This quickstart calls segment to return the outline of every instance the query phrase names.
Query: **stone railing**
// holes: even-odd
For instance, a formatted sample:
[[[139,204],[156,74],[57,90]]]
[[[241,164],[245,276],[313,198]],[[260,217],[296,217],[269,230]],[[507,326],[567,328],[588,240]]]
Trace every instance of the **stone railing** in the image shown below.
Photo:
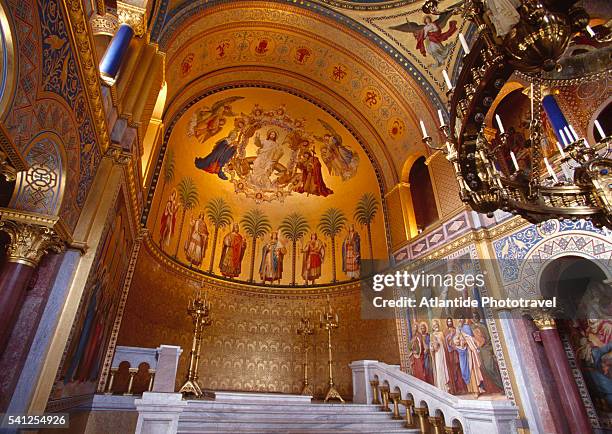
[[[175,379],[178,362],[179,357],[182,351],[179,347],[166,345],[162,345],[157,348],[148,348],[121,346],[117,346],[114,355],[110,370],[110,375],[105,394],[113,394],[113,385],[115,377],[122,363],[127,363],[129,371],[129,380],[127,391],[123,394],[128,396],[133,394],[132,390],[135,378],[140,366],[145,362],[148,366],[148,372],[149,378],[147,390],[152,391],[174,392]]]
[[[449,394],[419,379],[401,371],[399,367],[372,360],[362,360],[351,363],[353,383],[353,403],[381,405],[383,411],[392,412],[395,419],[402,418],[400,407],[405,408],[404,414],[407,429],[418,427],[423,433],[457,433],[470,434],[483,433],[492,434],[497,433],[504,434],[515,433],[518,416],[518,409],[512,402],[506,399],[487,400],[483,399],[466,399]]]

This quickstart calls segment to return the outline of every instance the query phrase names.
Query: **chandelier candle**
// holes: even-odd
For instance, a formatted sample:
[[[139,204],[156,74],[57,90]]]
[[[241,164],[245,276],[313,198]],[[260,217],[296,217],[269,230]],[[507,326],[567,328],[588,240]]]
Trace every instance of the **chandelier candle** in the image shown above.
[[[468,55],[470,52],[470,50],[466,40],[465,39],[463,34],[461,33],[459,33],[459,40],[463,49],[465,53],[465,55]]]
[[[566,158],[566,155],[564,151],[563,152],[563,148],[559,142],[557,140],[556,144],[562,158]]]
[[[519,170],[519,168],[517,160],[515,155],[513,151],[510,151],[510,155],[516,172],[520,171]]]
[[[505,134],[505,131],[500,117],[497,113],[495,117],[499,128],[499,130],[501,134]]]
[[[570,123],[569,128],[569,129],[573,136],[575,141],[579,140],[579,137],[574,128]]]
[[[426,128],[424,123],[423,120],[420,120],[420,126],[422,131],[423,137],[423,138],[427,138],[428,136]]]
[[[588,33],[591,37],[595,37],[596,34],[595,33],[592,28],[588,25],[587,24],[586,29]]]
[[[548,173],[552,179],[556,182],[558,182],[558,179],[549,162],[547,158],[545,156],[544,158],[544,162]]]
[[[451,81],[446,70],[444,69],[442,73],[443,75],[443,77],[448,88],[448,90],[452,90],[453,86]]]
[[[568,140],[565,136],[563,129],[559,129],[559,134],[562,140],[564,146],[568,146],[569,144]]]
[[[441,109],[438,109],[438,115],[440,123],[440,127],[444,127],[445,125],[445,123],[442,111]]]
[[[595,126],[602,139],[603,139],[607,136],[606,135],[599,121],[597,120],[595,120],[594,123]]]

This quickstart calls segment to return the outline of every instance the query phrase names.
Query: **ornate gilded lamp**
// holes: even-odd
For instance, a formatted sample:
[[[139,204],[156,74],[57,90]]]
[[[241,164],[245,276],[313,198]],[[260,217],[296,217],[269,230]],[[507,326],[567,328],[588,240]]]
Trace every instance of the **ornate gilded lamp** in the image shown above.
[[[479,35],[470,48],[461,34],[460,38],[465,54],[462,68],[454,86],[445,70],[444,77],[448,87],[450,122],[445,121],[442,111],[438,113],[440,120],[439,130],[444,141],[443,145],[434,145],[422,121],[423,142],[434,150],[444,153],[453,166],[459,186],[462,200],[476,211],[490,215],[497,209],[521,215],[534,224],[553,218],[586,219],[598,227],[606,226],[612,229],[612,161],[609,156],[612,139],[596,122],[598,143],[589,143],[568,124],[558,131],[560,158],[550,161],[543,155],[542,90],[565,83],[576,84],[608,74],[611,70],[609,60],[602,71],[579,76],[560,75],[564,62],[560,61],[572,38],[578,31],[587,30],[593,39],[599,38],[588,26],[588,14],[572,0],[523,0],[517,10],[518,20],[505,36],[500,37],[485,13],[486,2],[479,0],[466,0],[453,6],[450,11],[461,15],[476,25]],[[531,84],[530,96],[532,104],[529,140],[530,168],[520,168],[512,152],[513,173],[503,173],[498,162],[499,151],[505,147],[508,137],[501,118],[496,118],[499,135],[496,144],[485,132],[485,118],[495,98],[511,75],[516,73]],[[438,1],[426,1],[423,10],[428,13],[438,14]]]
[[[203,395],[202,390],[198,382],[198,369],[201,347],[201,342],[204,328],[211,325],[210,312],[211,305],[207,298],[207,292],[203,299],[201,290],[197,290],[193,298],[189,300],[188,305],[187,312],[191,317],[193,321],[194,329],[192,344],[186,380],[179,392],[186,396],[192,396],[199,397]]]

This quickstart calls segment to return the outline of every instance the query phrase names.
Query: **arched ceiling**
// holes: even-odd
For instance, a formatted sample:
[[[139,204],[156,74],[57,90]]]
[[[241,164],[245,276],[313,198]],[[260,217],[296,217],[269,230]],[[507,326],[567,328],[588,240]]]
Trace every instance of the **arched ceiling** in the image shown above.
[[[373,227],[372,253],[367,254],[366,228],[361,227],[363,257],[386,258],[389,250],[389,230],[384,202],[385,194],[398,184],[405,161],[412,155],[425,153],[418,124],[422,118],[434,132],[441,98],[419,69],[365,27],[328,6],[347,8],[342,11],[363,10],[355,7],[361,4],[372,10],[380,8],[400,8],[409,2],[331,2],[327,5],[313,2],[265,1],[161,1],[151,36],[166,54],[167,99],[163,117],[166,131],[154,174],[144,218],[152,234],[152,241],[159,246],[161,220],[171,195],[183,179],[192,179],[199,190],[199,203],[185,215],[177,214],[181,225],[161,254],[175,263],[189,266],[183,244],[189,236],[190,221],[197,216],[211,200],[222,196],[232,210],[232,219],[237,222],[252,209],[260,209],[269,217],[272,229],[277,229],[289,210],[298,210],[305,215],[312,230],[316,230],[321,215],[332,206],[338,208],[352,221],[356,205],[364,193],[372,193],[381,206]],[[306,137],[320,164],[322,180],[334,194],[308,193],[289,183],[277,187],[282,175],[289,172],[292,157],[301,158],[291,146],[289,138],[296,130],[282,120],[285,116],[293,122],[299,119],[304,125],[298,129],[299,137]],[[273,125],[278,131],[283,155],[264,181],[275,185],[258,185],[253,179],[258,152],[255,136],[266,137]],[[241,136],[238,147],[243,156],[222,167],[225,179],[195,167],[194,160],[211,154],[218,141],[231,135],[232,131]],[[358,169],[344,177],[332,167],[323,136],[332,130],[359,162]],[[257,106],[264,112],[283,111],[277,117],[261,124],[254,123],[248,134],[238,123],[250,118]],[[170,154],[175,158],[175,176],[167,183],[164,178],[164,157]],[[332,282],[331,263],[326,262],[320,283]],[[211,123],[211,113],[222,106],[228,104],[227,112]],[[342,256],[339,243],[334,256],[339,270]],[[254,256],[259,264],[261,253],[258,247]],[[338,271],[337,281],[348,278]],[[248,279],[244,268],[239,280]],[[243,174],[235,165],[244,163]],[[218,275],[216,262],[211,273]],[[289,284],[287,275],[282,283]],[[223,117],[223,125],[216,124]]]

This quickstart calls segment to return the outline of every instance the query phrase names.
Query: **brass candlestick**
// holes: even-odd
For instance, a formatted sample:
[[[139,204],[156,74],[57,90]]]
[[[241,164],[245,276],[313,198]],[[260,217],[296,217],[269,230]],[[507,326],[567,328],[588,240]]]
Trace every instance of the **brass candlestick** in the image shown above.
[[[309,318],[301,318],[297,330],[297,334],[301,336],[303,341],[302,346],[304,353],[304,360],[303,364],[304,378],[303,382],[304,384],[301,394],[306,395],[313,396],[313,391],[312,387],[308,381],[308,357],[309,345],[308,341],[309,337],[314,334],[314,328],[311,324]]]
[[[327,312],[320,314],[320,328],[324,328],[328,334],[328,353],[329,375],[329,388],[324,401],[326,402],[331,399],[338,399],[343,403],[345,402],[335,387],[333,379],[333,366],[332,351],[331,336],[332,330],[338,328],[339,324],[338,314],[332,311],[329,296],[327,296]]]
[[[198,383],[198,369],[200,354],[202,337],[204,328],[210,325],[213,321],[209,318],[211,305],[207,298],[207,293],[203,300],[201,290],[198,290],[192,299],[190,299],[188,304],[187,313],[192,317],[194,326],[194,333],[190,355],[189,365],[185,383],[184,383],[179,392],[185,395],[193,395],[197,397],[202,396],[202,390]]]

